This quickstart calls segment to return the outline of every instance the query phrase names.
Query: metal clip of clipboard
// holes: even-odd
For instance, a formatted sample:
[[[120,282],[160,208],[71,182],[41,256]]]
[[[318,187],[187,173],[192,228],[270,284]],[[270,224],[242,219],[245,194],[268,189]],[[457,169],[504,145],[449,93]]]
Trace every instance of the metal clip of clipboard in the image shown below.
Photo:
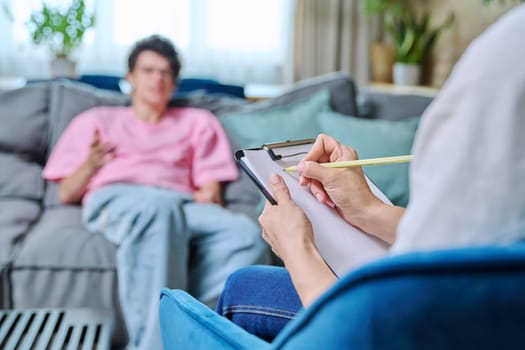
[[[305,151],[303,151],[285,154],[281,153],[276,153],[277,149],[282,148],[286,148],[311,144],[313,144],[315,140],[310,138],[310,139],[295,140],[275,143],[265,144],[262,145],[261,148],[267,150],[272,160],[280,160],[283,158],[292,157],[308,153]]]
[[[272,162],[277,164],[282,169],[286,168],[287,166],[294,165],[308,152],[315,140],[310,138],[311,139],[306,139],[264,144],[260,148],[240,149],[235,152],[235,158],[240,166],[252,180],[259,189],[272,204],[276,204],[276,202],[269,191],[263,184],[258,175],[247,160],[246,153],[249,152],[263,152],[268,155]]]

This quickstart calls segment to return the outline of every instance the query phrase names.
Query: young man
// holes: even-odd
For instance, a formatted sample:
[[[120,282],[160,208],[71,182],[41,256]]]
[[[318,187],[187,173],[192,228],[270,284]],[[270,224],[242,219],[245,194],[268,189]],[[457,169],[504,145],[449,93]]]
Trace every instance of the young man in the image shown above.
[[[230,212],[222,207],[221,183],[237,179],[238,174],[227,139],[217,119],[208,111],[192,108],[168,108],[168,103],[176,86],[180,65],[176,50],[169,41],[158,36],[152,36],[138,42],[129,55],[127,79],[133,88],[131,107],[97,107],[84,112],[75,118],[64,132],[53,151],[43,173],[45,179],[60,182],[60,198],[66,204],[83,203],[83,221],[90,231],[103,233],[108,240],[118,245],[117,260],[120,298],[127,324],[131,348],[150,349],[161,349],[157,310],[160,289],[166,286],[185,289],[209,305],[214,304],[228,275],[241,266],[267,262],[267,248],[261,238],[258,225],[246,216]]]

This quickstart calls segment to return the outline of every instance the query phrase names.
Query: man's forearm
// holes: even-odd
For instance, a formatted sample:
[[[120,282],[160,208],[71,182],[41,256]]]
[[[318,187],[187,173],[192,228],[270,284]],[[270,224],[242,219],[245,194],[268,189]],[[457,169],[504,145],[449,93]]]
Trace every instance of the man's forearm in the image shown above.
[[[92,177],[96,171],[87,163],[83,163],[77,170],[67,177],[63,179],[60,183],[60,188],[59,192],[60,200],[65,204],[72,204],[79,203],[85,193],[87,185]]]

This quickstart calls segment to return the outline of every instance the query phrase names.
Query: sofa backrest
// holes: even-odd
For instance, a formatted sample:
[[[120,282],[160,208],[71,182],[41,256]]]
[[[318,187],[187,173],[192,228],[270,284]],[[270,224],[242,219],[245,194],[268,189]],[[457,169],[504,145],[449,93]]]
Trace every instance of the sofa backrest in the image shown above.
[[[358,115],[358,109],[356,101],[357,88],[351,76],[343,72],[335,72],[303,80],[292,85],[288,90],[278,97],[251,104],[245,108],[242,112],[269,110],[276,108],[281,108],[305,99],[313,95],[323,89],[329,90],[330,98],[330,108],[336,112],[347,115]]]
[[[49,108],[50,91],[47,83],[28,87],[0,94],[0,238],[0,266],[9,262],[15,242],[20,240],[40,214],[41,208],[40,203],[45,193],[45,183],[41,176],[42,165],[45,161]]]
[[[430,104],[433,100],[435,96],[410,93],[399,93],[383,91],[364,87],[360,89],[356,99],[357,101],[360,117],[376,119],[383,119],[396,121],[404,119],[408,117],[421,116],[424,111]]]

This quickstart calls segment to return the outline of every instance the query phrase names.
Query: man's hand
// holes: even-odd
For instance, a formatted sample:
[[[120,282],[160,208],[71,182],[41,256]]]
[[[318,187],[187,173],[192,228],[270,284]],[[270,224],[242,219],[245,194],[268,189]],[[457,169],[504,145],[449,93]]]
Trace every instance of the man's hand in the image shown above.
[[[100,139],[99,131],[96,129],[90,148],[89,155],[79,168],[75,170],[72,174],[64,178],[60,183],[59,194],[61,201],[65,204],[71,204],[78,203],[82,198],[86,190],[86,188],[90,180],[97,171],[111,160],[114,156],[114,149],[116,148],[109,143],[102,143]]]
[[[98,128],[94,134],[92,142],[90,146],[90,150],[89,155],[85,162],[86,166],[94,173],[95,172],[106,164],[113,159],[114,155],[115,146],[109,143],[101,143],[100,136]]]
[[[193,192],[193,197],[196,203],[214,203],[222,206],[223,204],[221,193],[222,185],[218,182],[211,182],[202,186],[197,190]]]

